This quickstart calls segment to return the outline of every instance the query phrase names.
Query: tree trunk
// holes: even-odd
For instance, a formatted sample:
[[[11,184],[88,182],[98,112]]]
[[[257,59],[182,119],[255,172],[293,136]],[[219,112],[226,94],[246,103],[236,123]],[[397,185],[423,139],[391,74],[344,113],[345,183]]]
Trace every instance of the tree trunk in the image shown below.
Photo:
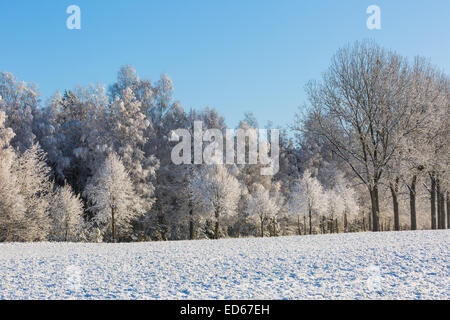
[[[312,210],[313,209],[309,208],[309,233],[311,236],[312,232]]]
[[[192,207],[190,207],[189,216],[189,236],[190,240],[193,240],[195,238],[194,231],[194,224],[193,215],[193,211]]]
[[[450,192],[447,191],[447,197],[446,201],[447,211],[447,229],[450,229]]]
[[[379,215],[378,217],[379,209],[378,186],[376,183],[373,187],[372,186],[370,191],[371,201],[372,221],[372,230],[375,232],[379,231]]]
[[[441,216],[442,222],[441,220],[441,225],[442,229],[445,229],[446,227],[446,220],[445,203],[445,197],[443,189],[441,193],[440,194],[440,198]]]
[[[329,233],[334,233],[334,219],[332,216],[331,219],[328,220],[328,225],[327,223],[328,227]]]
[[[395,231],[399,231],[400,230],[399,221],[399,212],[398,193],[398,186],[399,178],[396,178],[395,180],[395,184],[390,183],[390,188],[393,202],[394,220],[394,229]]]
[[[67,213],[65,213],[64,222],[64,241],[67,242],[68,240],[68,220]]]
[[[304,227],[303,225],[304,229],[304,235],[308,234],[307,233],[307,227],[306,220],[306,216],[304,213],[303,217]]]
[[[324,218],[322,215],[320,218],[320,229],[322,234],[326,233],[325,232],[325,223]]]
[[[436,192],[437,210],[437,225],[438,229],[442,229],[442,211],[440,198],[441,190],[440,185],[440,181],[437,177],[436,182]]]
[[[348,223],[347,218],[347,214],[345,211],[344,216],[344,233],[348,232]]]
[[[432,173],[431,175],[430,173],[431,183],[430,197],[431,211],[431,229],[435,230],[437,228],[436,223],[436,179],[434,173]]]
[[[263,217],[260,217],[261,229],[261,237],[264,237],[264,222]]]
[[[115,214],[115,210],[112,206],[111,210],[112,218],[112,223],[111,221],[112,227],[112,242],[116,243],[116,229]]]
[[[298,217],[297,221],[298,219],[297,223],[298,231],[298,235],[301,235],[301,228],[300,219],[300,215],[298,215]]]
[[[416,185],[417,177],[414,175],[412,179],[410,189],[409,187],[410,195],[410,206],[411,224],[411,230],[417,230],[416,213]]]
[[[362,221],[363,229],[364,233],[366,231],[366,227],[365,214],[363,210],[362,214],[363,213]]]
[[[219,239],[219,213],[217,210],[215,213],[216,222],[215,223],[215,239]]]

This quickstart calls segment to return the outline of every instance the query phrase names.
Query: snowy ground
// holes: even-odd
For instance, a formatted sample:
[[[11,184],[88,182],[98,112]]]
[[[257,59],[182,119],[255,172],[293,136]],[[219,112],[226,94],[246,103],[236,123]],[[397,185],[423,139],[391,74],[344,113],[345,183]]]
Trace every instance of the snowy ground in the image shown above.
[[[66,244],[62,243],[0,244],[0,299],[217,299],[446,299],[450,299],[450,230],[432,231],[369,233],[252,239],[230,239],[215,241],[190,241],[123,244]]]

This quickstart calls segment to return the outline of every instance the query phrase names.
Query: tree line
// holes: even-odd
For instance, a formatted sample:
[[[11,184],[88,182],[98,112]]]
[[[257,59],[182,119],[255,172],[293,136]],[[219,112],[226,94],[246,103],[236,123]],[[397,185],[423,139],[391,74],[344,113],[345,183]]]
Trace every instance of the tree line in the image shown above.
[[[132,66],[121,67],[116,82],[106,88],[97,84],[57,93],[43,104],[35,86],[17,80],[11,73],[0,73],[0,241],[139,241],[306,234],[417,229],[442,229],[450,226],[449,167],[449,76],[423,58],[407,59],[370,41],[363,41],[338,49],[321,80],[311,81],[306,87],[308,101],[299,111],[291,125],[280,129],[279,171],[273,176],[260,175],[261,164],[173,164],[170,153],[176,144],[171,138],[176,130],[182,128],[194,133],[194,122],[201,121],[204,127],[226,131],[225,119],[214,109],[186,110],[173,98],[173,82],[163,74],[157,82],[139,78]],[[253,113],[246,113],[237,128],[250,131],[260,127]]]

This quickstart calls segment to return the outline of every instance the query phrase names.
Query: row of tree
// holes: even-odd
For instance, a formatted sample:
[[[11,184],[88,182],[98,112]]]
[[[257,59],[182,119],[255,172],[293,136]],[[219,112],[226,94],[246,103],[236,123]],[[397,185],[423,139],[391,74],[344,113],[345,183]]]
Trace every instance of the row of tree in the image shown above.
[[[356,179],[365,186],[370,197],[373,231],[380,230],[380,188],[387,187],[391,193],[395,231],[400,229],[398,197],[403,186],[409,195],[410,225],[412,230],[417,229],[417,217],[416,202],[419,183],[424,183],[430,195],[431,211],[431,228],[444,228],[450,221],[450,215],[445,216],[445,201],[449,206],[448,189],[449,174],[450,98],[450,80],[448,75],[438,70],[422,58],[416,58],[412,63],[394,52],[382,48],[370,41],[366,41],[340,50],[334,57],[331,65],[321,81],[310,82],[307,87],[311,107],[307,121],[307,129],[314,135],[314,139],[319,139],[343,161]]]
[[[155,83],[138,77],[131,66],[120,68],[117,81],[106,89],[99,85],[77,88],[62,95],[57,93],[42,106],[35,86],[18,81],[9,73],[0,73],[0,241],[131,241],[301,234],[429,228],[443,228],[450,226],[448,183],[449,77],[418,57],[412,62],[371,42],[362,42],[339,50],[321,81],[311,82],[307,87],[309,102],[289,129],[280,129],[280,170],[273,176],[260,175],[262,164],[210,165],[173,164],[170,154],[176,143],[171,138],[176,129],[184,128],[194,133],[194,122],[201,121],[204,128],[227,129],[224,119],[213,109],[185,111],[179,102],[172,100],[173,83],[166,75]],[[250,131],[259,127],[254,115],[247,113],[238,128]]]

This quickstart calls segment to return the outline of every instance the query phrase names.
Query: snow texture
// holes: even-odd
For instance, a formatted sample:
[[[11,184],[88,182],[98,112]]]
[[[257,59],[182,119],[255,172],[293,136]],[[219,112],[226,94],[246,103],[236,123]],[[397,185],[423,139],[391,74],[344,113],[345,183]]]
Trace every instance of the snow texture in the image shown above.
[[[270,238],[262,238],[108,244],[68,243],[6,243],[0,245],[0,299],[443,299],[450,300],[449,277],[449,264],[450,230],[427,231],[340,234]]]

